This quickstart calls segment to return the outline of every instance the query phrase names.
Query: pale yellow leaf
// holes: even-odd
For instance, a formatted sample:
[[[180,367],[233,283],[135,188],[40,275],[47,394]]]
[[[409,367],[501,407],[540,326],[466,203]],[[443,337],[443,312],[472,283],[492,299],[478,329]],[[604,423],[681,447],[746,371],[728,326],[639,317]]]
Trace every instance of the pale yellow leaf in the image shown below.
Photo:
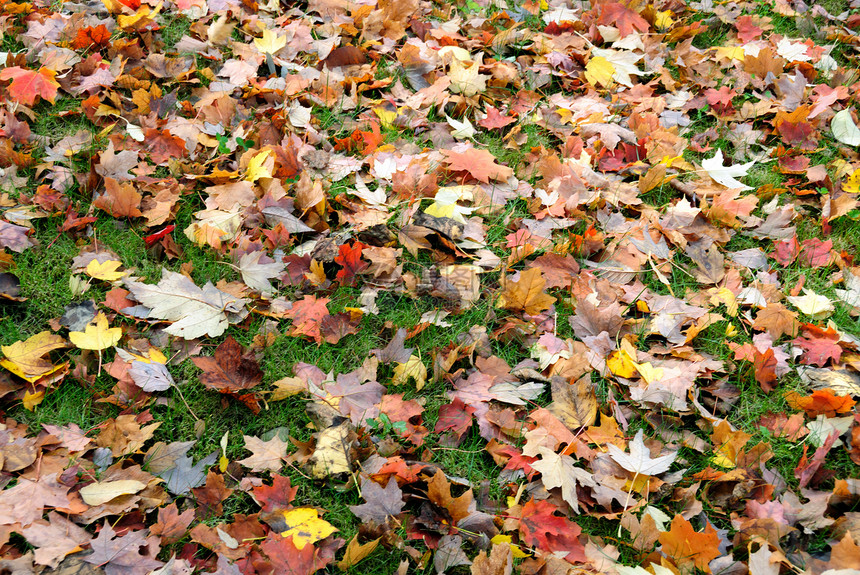
[[[70,332],[69,337],[72,343],[80,349],[95,350],[102,350],[116,345],[122,337],[122,329],[118,327],[110,328],[107,318],[103,313],[99,312],[94,321],[87,325],[84,332]]]

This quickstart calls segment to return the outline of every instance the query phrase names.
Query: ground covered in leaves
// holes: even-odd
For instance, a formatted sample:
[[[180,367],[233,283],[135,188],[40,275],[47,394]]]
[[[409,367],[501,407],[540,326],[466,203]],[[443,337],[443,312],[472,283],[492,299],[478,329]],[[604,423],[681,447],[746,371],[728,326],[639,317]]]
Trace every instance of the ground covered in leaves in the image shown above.
[[[0,306],[0,573],[133,574],[471,573],[480,575],[598,573],[615,575],[846,573],[860,570],[860,377],[859,156],[857,47],[860,12],[845,2],[526,1],[334,0],[117,0],[0,2]]]

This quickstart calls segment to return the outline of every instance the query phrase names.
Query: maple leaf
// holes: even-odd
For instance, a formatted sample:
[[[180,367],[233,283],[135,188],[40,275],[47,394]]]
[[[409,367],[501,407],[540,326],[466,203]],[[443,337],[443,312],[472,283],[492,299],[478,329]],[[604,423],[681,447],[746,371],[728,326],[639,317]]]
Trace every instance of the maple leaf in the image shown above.
[[[380,525],[385,524],[389,516],[396,517],[401,513],[405,505],[402,491],[398,486],[396,481],[392,476],[384,488],[374,481],[362,477],[361,494],[366,503],[360,505],[350,506],[350,510],[365,523],[374,522]]]
[[[658,475],[668,470],[677,456],[677,452],[652,458],[650,451],[644,442],[643,435],[641,428],[629,445],[629,455],[613,444],[606,445],[611,458],[626,470],[639,475]]]
[[[806,412],[807,416],[811,418],[817,418],[820,414],[832,419],[840,414],[850,413],[856,402],[849,396],[839,396],[834,394],[832,390],[828,389],[822,389],[820,390],[814,390],[810,396],[804,397],[793,391],[787,392],[785,396],[788,404],[794,409],[800,409]]]
[[[107,318],[101,311],[96,316],[93,321],[88,324],[83,332],[73,331],[69,333],[69,338],[72,343],[80,349],[95,350],[99,351],[116,345],[122,337],[122,329],[118,327],[110,328]]]
[[[304,545],[300,548],[295,544],[292,537],[283,537],[271,532],[260,545],[261,549],[269,559],[276,573],[287,575],[311,575],[325,566],[327,562],[318,556],[318,550],[310,545]]]
[[[516,121],[516,118],[505,115],[504,117],[498,109],[488,104],[485,117],[477,121],[478,125],[487,129],[497,129],[502,128]]]
[[[26,379],[37,378],[53,370],[55,365],[43,358],[45,355],[54,350],[63,348],[68,346],[68,342],[61,337],[47,331],[43,331],[32,336],[26,340],[17,342],[0,348],[5,356],[5,359],[0,360],[0,365]]]
[[[103,47],[109,45],[111,34],[104,24],[100,24],[94,27],[90,26],[78,29],[75,39],[72,42],[72,49],[80,50],[92,47]]]
[[[337,273],[336,277],[341,283],[341,285],[352,285],[355,280],[355,276],[368,268],[370,264],[361,260],[362,249],[366,246],[360,242],[354,242],[352,246],[346,243],[339,246],[338,255],[334,258],[334,262],[342,267]]]
[[[205,519],[214,516],[219,516],[223,514],[222,502],[231,496],[234,490],[226,487],[225,481],[223,475],[210,470],[206,478],[204,486],[191,489],[197,502],[197,507],[195,511],[195,516],[199,519]]]
[[[706,159],[702,161],[702,166],[711,178],[718,183],[730,189],[738,189],[742,191],[747,191],[753,189],[735,178],[745,176],[755,162],[751,162],[732,166],[724,166],[724,160],[722,150],[717,150],[716,154],[711,158]]]
[[[680,515],[676,515],[673,519],[669,530],[660,534],[659,539],[664,553],[676,561],[679,566],[692,566],[707,573],[711,572],[709,565],[710,561],[720,556],[719,546],[720,540],[716,530],[709,522],[703,532],[698,532],[694,530],[690,522],[685,519]]]
[[[561,487],[563,499],[571,506],[576,513],[580,513],[577,492],[577,484],[595,488],[597,484],[591,473],[574,465],[573,459],[567,455],[560,455],[542,445],[539,449],[541,459],[530,464],[533,469],[541,473],[541,480],[547,489]]]
[[[228,325],[242,320],[249,313],[244,308],[247,300],[233,296],[214,287],[210,282],[201,289],[186,276],[167,270],[163,270],[161,279],[157,285],[152,285],[126,280],[125,284],[129,289],[133,297],[149,309],[143,316],[156,318],[174,322],[164,332],[187,339],[191,339],[205,335],[216,337],[224,333]]]
[[[530,268],[521,272],[518,281],[506,281],[502,292],[497,303],[497,307],[518,311],[522,311],[530,315],[535,315],[550,308],[555,302],[555,298],[543,292],[546,282],[539,268]]]
[[[44,99],[54,104],[60,84],[55,79],[56,71],[42,67],[37,71],[29,70],[16,66],[0,70],[0,81],[13,80],[8,88],[9,94],[12,98],[27,106],[33,106],[38,99]]]
[[[603,3],[598,20],[600,24],[617,27],[622,38],[637,31],[645,33],[650,29],[648,22],[635,11],[620,2]]]
[[[268,471],[275,472],[279,471],[284,464],[284,460],[287,454],[288,443],[281,440],[277,433],[270,440],[266,441],[256,437],[244,435],[245,448],[253,453],[250,457],[237,461],[240,464],[251,469],[254,472]]]
[[[262,383],[263,374],[256,359],[250,354],[245,353],[243,347],[230,335],[215,351],[214,357],[202,357],[192,358],[193,363],[205,372],[200,375],[200,380],[207,388],[232,395],[245,402],[256,414],[259,410],[259,405],[253,395],[239,395],[238,392],[250,389]]]
[[[158,550],[147,547],[156,545],[150,540],[146,540],[145,531],[131,531],[119,538],[107,520],[101,528],[97,537],[91,541],[92,554],[85,557],[83,561],[103,568],[106,575],[145,575],[154,569],[161,567],[163,563],[153,558]],[[141,554],[141,548],[145,548],[145,554]]]
[[[451,171],[465,171],[477,180],[488,184],[491,179],[505,181],[513,175],[513,170],[507,167],[496,164],[494,156],[489,151],[473,148],[468,148],[463,152],[448,150],[441,150]]]
[[[288,310],[284,312],[284,317],[293,320],[292,330],[287,335],[296,336],[306,336],[321,344],[323,340],[321,332],[321,323],[324,318],[330,315],[327,306],[329,298],[317,298],[312,295],[305,295],[303,299],[292,303],[292,307]]]
[[[563,517],[555,515],[557,508],[547,501],[532,499],[523,505],[519,526],[519,529],[523,540],[526,544],[546,551],[566,553],[566,559],[572,562],[585,561],[585,550],[578,538],[581,533],[581,528],[576,524]]]
[[[265,296],[269,296],[275,291],[274,288],[268,280],[281,274],[284,270],[284,264],[281,262],[277,262],[267,257],[264,251],[257,251],[244,254],[240,259],[238,263],[238,267],[242,275],[243,280],[248,287],[257,291]],[[260,261],[265,256],[267,261]]]
[[[290,538],[295,546],[300,551],[311,544],[321,540],[338,531],[335,527],[319,517],[319,512],[313,508],[296,508],[276,512],[266,517],[266,521],[272,526],[273,530],[279,532],[282,537]]]
[[[114,179],[110,177],[105,177],[105,193],[99,196],[94,200],[93,205],[107,212],[114,217],[139,217],[143,215],[139,208],[142,200],[142,195],[136,191],[134,185],[130,182],[119,183]]]
[[[64,557],[71,553],[81,550],[81,546],[89,543],[92,538],[90,534],[61,515],[53,511],[48,514],[49,521],[40,520],[24,528],[20,531],[28,543],[36,547],[34,560],[37,564],[48,566],[55,570]]]
[[[187,532],[191,522],[194,520],[195,510],[191,507],[180,514],[175,502],[171,502],[168,506],[159,508],[157,520],[150,528],[150,534],[160,537],[161,545],[168,545],[179,541]]]
[[[802,333],[804,337],[794,339],[793,343],[806,351],[801,357],[801,364],[823,366],[831,359],[834,363],[838,363],[843,350],[839,343],[841,336],[832,326],[825,330],[811,324],[804,324]]]
[[[260,505],[263,512],[270,512],[291,507],[291,503],[297,494],[298,487],[292,487],[290,479],[291,478],[272,473],[272,486],[262,485],[254,487],[251,492],[253,497]]]
[[[797,321],[797,314],[779,303],[771,303],[757,313],[753,326],[754,329],[767,332],[775,342],[783,334],[795,336],[800,326],[800,322]]]

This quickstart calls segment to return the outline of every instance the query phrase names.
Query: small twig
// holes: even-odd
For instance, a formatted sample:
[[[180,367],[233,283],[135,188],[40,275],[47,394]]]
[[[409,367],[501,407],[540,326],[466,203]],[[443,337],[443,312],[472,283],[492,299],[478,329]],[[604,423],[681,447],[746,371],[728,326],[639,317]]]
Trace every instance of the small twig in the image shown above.
[[[183,394],[182,394],[181,390],[178,386],[174,386],[182,401],[196,422],[200,420],[193,411],[190,406],[185,399]]]

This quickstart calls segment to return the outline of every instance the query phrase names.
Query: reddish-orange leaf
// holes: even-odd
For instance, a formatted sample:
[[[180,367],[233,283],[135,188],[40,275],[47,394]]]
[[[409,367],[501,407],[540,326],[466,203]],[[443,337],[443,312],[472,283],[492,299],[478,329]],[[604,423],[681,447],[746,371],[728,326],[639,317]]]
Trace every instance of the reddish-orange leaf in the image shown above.
[[[801,357],[801,363],[808,365],[816,365],[822,367],[831,359],[834,363],[839,361],[843,350],[839,343],[841,336],[832,326],[825,330],[811,324],[803,324],[803,337],[794,339],[793,343],[806,351]]]
[[[646,33],[649,29],[649,25],[647,21],[635,11],[618,2],[612,2],[604,5],[597,23],[605,25],[617,27],[622,37],[624,37],[638,30],[639,32]]]
[[[319,345],[322,341],[321,329],[320,322],[330,314],[326,306],[330,298],[317,298],[311,295],[307,295],[301,300],[293,302],[291,309],[284,313],[285,317],[293,320],[293,325],[292,330],[287,334],[293,336],[306,336],[315,340]]]
[[[312,545],[306,545],[300,550],[294,545],[292,537],[282,537],[275,533],[270,533],[260,546],[262,550],[268,557],[270,562],[266,562],[261,566],[270,568],[274,567],[274,573],[286,575],[311,575],[325,566],[329,562],[319,556],[317,548]]]
[[[286,477],[276,474],[272,474],[272,486],[265,485],[257,486],[252,489],[252,494],[254,498],[261,506],[263,512],[271,512],[277,510],[291,508],[291,504],[297,493],[299,487],[291,487],[290,477]]]
[[[355,276],[369,267],[369,263],[361,260],[361,256],[364,245],[359,242],[354,242],[352,246],[343,243],[339,248],[339,254],[335,257],[334,262],[343,268],[337,272],[336,278],[340,281],[341,285],[351,285],[355,281]]]
[[[840,414],[850,413],[856,402],[849,396],[836,396],[831,389],[814,390],[811,395],[804,397],[795,392],[790,392],[786,393],[786,401],[792,408],[804,410],[809,418],[813,419],[822,414],[828,417],[835,417]]]
[[[103,210],[115,217],[141,217],[142,213],[139,208],[142,199],[142,195],[136,191],[134,185],[130,182],[125,182],[121,184],[109,177],[105,179],[105,193],[96,198],[92,205]]]
[[[537,500],[533,499],[523,505],[519,528],[523,540],[527,545],[551,552],[567,552],[566,559],[572,562],[585,561],[585,550],[579,539],[581,528],[576,524],[563,517],[553,514],[558,508],[545,500]]]
[[[0,81],[13,80],[8,88],[9,95],[15,100],[27,106],[33,106],[38,99],[44,99],[53,104],[57,95],[60,84],[55,80],[56,72],[43,67],[37,71],[29,70],[15,66],[0,71]]]
[[[505,181],[513,174],[513,170],[505,166],[501,166],[495,162],[495,158],[489,151],[471,148],[463,152],[456,152],[452,150],[442,150],[451,171],[455,172],[460,171],[468,172],[472,177],[484,183],[489,183],[490,179]]]
[[[84,49],[92,47],[99,48],[107,46],[110,42],[111,34],[104,24],[100,24],[95,27],[89,26],[78,30],[75,39],[72,43],[73,49]]]
[[[720,555],[719,548],[719,537],[715,529],[709,523],[703,532],[694,531],[692,524],[680,515],[676,515],[672,521],[670,530],[660,534],[659,541],[663,546],[662,551],[676,561],[679,567],[691,566],[710,574],[709,562]]]
[[[760,384],[763,390],[767,392],[773,391],[776,381],[776,371],[777,361],[775,357],[773,349],[767,349],[764,353],[760,352],[756,349],[754,353],[754,357],[753,361],[754,365],[756,381]]]
[[[501,114],[499,110],[492,106],[487,105],[486,117],[477,122],[479,126],[489,129],[495,129],[504,127],[516,121],[516,118]]]

